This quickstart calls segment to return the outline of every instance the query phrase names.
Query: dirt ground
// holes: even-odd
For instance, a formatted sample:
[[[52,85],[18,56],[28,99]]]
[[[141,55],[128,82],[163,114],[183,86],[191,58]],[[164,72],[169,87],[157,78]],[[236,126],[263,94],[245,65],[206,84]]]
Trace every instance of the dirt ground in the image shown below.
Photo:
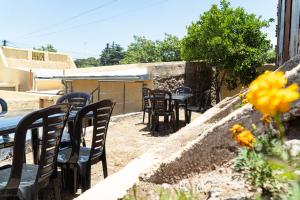
[[[169,126],[160,123],[159,127],[158,132],[150,132],[146,124],[142,124],[142,113],[132,113],[134,114],[121,115],[112,117],[110,122],[106,140],[106,146],[108,169],[108,174],[110,175],[117,172],[125,166],[132,160],[136,158],[144,153],[155,145],[165,140],[170,134],[174,134]],[[92,177],[92,186],[99,182],[103,179],[102,166],[101,162],[92,166],[91,179]],[[80,194],[80,189],[77,194],[71,196],[63,190],[62,192],[64,200],[72,199]],[[89,145],[91,141],[91,130],[89,127],[87,130],[86,141]],[[184,126],[184,114],[182,109],[180,112],[180,127]],[[27,162],[30,163],[32,159],[31,153],[26,156],[27,158]],[[192,113],[192,120],[196,118],[201,114],[198,113]],[[0,162],[0,166],[11,161],[11,159]],[[163,123],[163,117],[159,120]],[[147,122],[147,118],[146,116],[145,122]]]
[[[166,124],[160,123],[159,127],[158,132],[150,132],[148,127],[146,123],[147,121],[147,115],[145,118],[145,124],[142,123],[142,113],[135,113],[133,114],[123,115],[112,117],[109,127],[106,140],[106,146],[108,169],[108,174],[110,175],[117,172],[128,164],[132,160],[138,157],[151,148],[155,145],[165,140],[172,133],[172,129]],[[93,165],[91,173],[92,181],[92,186],[104,179],[103,178],[102,167],[101,161],[100,163]],[[180,115],[180,127],[184,126],[184,114],[182,109]],[[91,142],[91,135],[89,134],[90,130],[87,131],[86,140],[87,144]],[[201,114],[198,113],[192,113],[192,120],[196,118]],[[72,199],[73,196],[66,195],[63,199]],[[163,118],[161,118],[159,122],[163,122]],[[79,192],[76,196],[80,195],[80,190]]]

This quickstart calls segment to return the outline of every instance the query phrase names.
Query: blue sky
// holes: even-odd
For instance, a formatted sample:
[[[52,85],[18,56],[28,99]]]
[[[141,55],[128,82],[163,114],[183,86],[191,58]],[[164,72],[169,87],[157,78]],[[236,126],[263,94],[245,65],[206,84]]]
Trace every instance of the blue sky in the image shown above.
[[[164,38],[164,33],[169,33],[177,36],[181,38],[186,34],[186,26],[197,20],[200,14],[209,9],[213,3],[219,3],[219,0],[87,0],[83,1],[75,0],[42,0],[0,0],[0,6],[1,10],[0,15],[0,40],[8,39],[8,44],[16,47],[27,48],[37,47],[47,44],[52,44],[60,51],[68,53],[74,58],[79,58],[93,56],[98,56],[106,43],[114,41],[122,46],[126,48],[129,43],[133,40],[133,35],[145,36],[150,39],[155,40]],[[245,7],[246,11],[262,16],[263,19],[276,18],[277,8],[277,1],[273,0],[231,0],[231,3],[234,7],[239,6]],[[265,30],[274,44],[276,43],[275,32],[275,22],[269,28]]]

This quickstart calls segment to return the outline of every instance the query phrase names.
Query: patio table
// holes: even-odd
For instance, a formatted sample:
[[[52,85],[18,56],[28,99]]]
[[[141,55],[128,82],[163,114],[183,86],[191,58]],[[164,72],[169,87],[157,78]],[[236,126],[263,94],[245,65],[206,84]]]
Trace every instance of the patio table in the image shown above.
[[[5,137],[5,136],[9,137],[8,134],[14,133],[19,122],[23,117],[31,112],[35,111],[34,110],[30,110],[26,109],[26,110],[13,111],[9,111],[0,115],[0,136]],[[30,126],[31,132],[31,137],[33,152],[34,163],[37,164],[38,162],[38,158],[39,154],[38,149],[39,149],[38,136],[38,128],[42,126],[42,121],[37,121]],[[4,144],[0,145],[0,149],[1,149],[13,146],[13,140],[9,138],[5,139],[4,140]],[[70,122],[74,121],[77,112],[71,111],[68,118],[68,122]],[[87,116],[89,118],[93,117],[92,113],[88,113]]]
[[[179,128],[179,105],[180,103],[184,103],[186,107],[187,105],[187,100],[193,95],[191,94],[172,94],[172,101],[174,102],[175,108],[175,126],[177,131]],[[185,121],[187,121],[187,112],[185,108]],[[147,97],[144,98],[152,99],[154,97],[149,96]],[[166,96],[166,100],[167,99],[170,97]]]

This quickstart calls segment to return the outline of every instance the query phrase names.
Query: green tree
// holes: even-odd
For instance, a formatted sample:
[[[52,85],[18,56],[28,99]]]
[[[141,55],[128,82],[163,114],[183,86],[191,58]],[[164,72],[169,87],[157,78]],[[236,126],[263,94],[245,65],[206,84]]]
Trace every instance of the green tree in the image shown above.
[[[176,61],[180,61],[181,59],[180,51],[181,47],[181,42],[178,37],[166,33],[165,36],[164,40],[160,41],[156,41],[157,45],[158,46],[161,58],[161,61],[166,62]]]
[[[274,47],[273,49],[272,49],[268,51],[267,50],[266,56],[266,60],[265,58],[266,63],[276,63],[276,52]]]
[[[160,62],[161,60],[160,52],[157,43],[144,37],[145,36],[134,36],[134,41],[129,45],[127,50],[125,53],[124,59],[120,62],[124,64],[137,63],[143,63],[156,62]]]
[[[107,43],[106,48],[102,50],[100,57],[100,61],[101,65],[115,65],[120,63],[120,62],[124,57],[124,52],[122,47],[118,44],[116,44],[113,42],[111,46],[109,43]]]
[[[231,7],[229,1],[225,0],[221,0],[219,8],[216,4],[212,5],[211,9],[203,14],[198,21],[193,23],[187,27],[187,34],[182,41],[182,47],[181,51],[183,60],[192,61],[203,60],[212,66],[214,66],[216,70],[214,81],[217,96],[216,99],[218,103],[220,100],[220,91],[222,84],[226,81],[228,88],[231,89],[235,88],[239,82],[244,85],[249,84],[257,75],[257,67],[260,67],[264,61],[265,54],[271,47],[270,42],[267,37],[261,30],[264,27],[268,27],[271,20],[263,20],[254,14],[249,14],[241,7],[235,8]]]
[[[45,45],[47,46],[42,46],[38,48],[34,48],[34,50],[44,51],[53,52],[57,52],[57,51],[54,47],[53,45],[49,44]]]
[[[93,57],[90,57],[86,59],[76,59],[74,62],[78,69],[79,68],[92,67],[99,66],[100,64],[99,60],[97,60],[97,59]]]

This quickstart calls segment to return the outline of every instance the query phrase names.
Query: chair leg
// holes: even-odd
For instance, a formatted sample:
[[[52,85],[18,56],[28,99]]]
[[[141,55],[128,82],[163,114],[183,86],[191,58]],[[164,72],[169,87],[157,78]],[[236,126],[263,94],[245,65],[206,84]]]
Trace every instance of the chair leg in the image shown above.
[[[60,189],[59,185],[60,186],[57,176],[55,179],[54,177],[53,184],[55,199],[57,200],[61,200]]]
[[[86,146],[85,138],[82,138],[82,141],[83,147],[87,147]]]
[[[191,117],[192,113],[191,110],[189,110],[187,111],[188,119],[188,123],[192,122],[191,121]]]
[[[145,114],[145,110],[143,110],[143,119],[142,123],[144,124]]]
[[[175,129],[175,117],[174,113],[172,113],[171,118],[172,125],[173,131],[173,132],[177,131]]]
[[[148,114],[148,124],[150,124],[150,123],[151,109],[150,111],[149,109]]]
[[[80,170],[81,187],[82,191],[83,192],[84,192],[90,188],[91,184],[91,167],[90,163],[85,163]]]
[[[107,165],[106,154],[104,150],[102,157],[102,161],[103,173],[105,179],[108,175]]]

